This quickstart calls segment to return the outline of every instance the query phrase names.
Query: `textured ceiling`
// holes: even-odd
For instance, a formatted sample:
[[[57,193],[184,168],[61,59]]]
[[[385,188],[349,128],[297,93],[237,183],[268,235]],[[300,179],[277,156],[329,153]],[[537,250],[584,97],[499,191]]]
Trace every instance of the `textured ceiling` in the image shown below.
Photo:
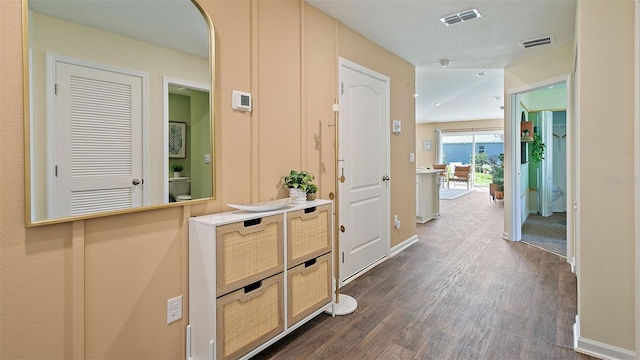
[[[573,43],[574,33],[576,0],[481,0],[475,1],[425,0],[306,0],[306,2],[326,13],[388,50],[416,66],[416,122],[433,122],[503,118],[503,111],[498,107],[504,103],[493,98],[504,94],[502,69],[554,49]],[[439,18],[474,8],[482,14],[480,18],[444,27]],[[527,49],[521,47],[518,42],[553,34],[555,40],[553,44]],[[440,59],[450,59],[449,68],[440,68]],[[474,74],[486,70],[487,76],[479,78]]]
[[[551,50],[573,43],[575,18],[576,0],[483,0],[473,1],[441,0],[306,0],[306,2],[326,13],[388,50],[416,66],[416,119],[417,123],[504,118],[500,107],[504,102],[493,97],[503,95],[503,68]],[[190,0],[137,0],[125,1],[103,0],[29,0],[30,9],[57,17],[92,26],[202,57],[208,56],[208,31],[201,15],[194,6],[185,6]],[[474,8],[482,14],[480,18],[445,27],[439,18]],[[555,43],[524,50],[518,42],[549,35],[554,35]],[[440,59],[450,59],[449,68],[440,68]],[[486,71],[486,76],[478,77],[474,74]]]

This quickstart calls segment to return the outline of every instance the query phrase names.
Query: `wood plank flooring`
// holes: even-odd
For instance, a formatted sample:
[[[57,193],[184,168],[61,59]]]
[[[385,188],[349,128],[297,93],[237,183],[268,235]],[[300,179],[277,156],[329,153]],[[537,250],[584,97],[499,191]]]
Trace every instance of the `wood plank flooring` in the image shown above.
[[[442,218],[418,225],[419,242],[345,286],[341,291],[352,296],[358,301],[358,309],[354,314],[334,317],[322,314],[256,356],[257,359],[594,359],[572,351],[573,338],[572,329],[576,313],[576,278],[563,258],[522,243],[515,243],[503,240],[503,205],[490,202],[488,193],[473,192],[458,199],[441,201]]]

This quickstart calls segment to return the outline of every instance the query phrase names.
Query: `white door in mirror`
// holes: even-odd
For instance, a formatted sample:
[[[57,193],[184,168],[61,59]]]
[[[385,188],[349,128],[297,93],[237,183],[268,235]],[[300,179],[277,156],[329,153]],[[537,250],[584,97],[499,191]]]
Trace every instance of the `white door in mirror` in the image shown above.
[[[234,110],[245,111],[251,112],[252,106],[251,95],[252,94],[233,90],[232,95],[232,107]]]

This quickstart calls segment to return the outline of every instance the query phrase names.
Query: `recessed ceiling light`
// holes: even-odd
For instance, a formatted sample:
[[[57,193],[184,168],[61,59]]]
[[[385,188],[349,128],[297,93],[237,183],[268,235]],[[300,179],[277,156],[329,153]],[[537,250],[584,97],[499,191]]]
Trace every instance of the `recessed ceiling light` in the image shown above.
[[[477,9],[470,9],[472,10],[463,11],[459,13],[453,14],[439,19],[445,26],[449,26],[455,24],[481,17],[481,15]]]
[[[441,67],[449,67],[450,63],[450,60],[448,59],[442,59],[438,62],[440,62]]]
[[[476,73],[477,78],[478,77],[481,77],[487,75],[487,72],[485,71],[481,71],[483,72]]]
[[[438,102],[433,105],[435,106],[439,106],[442,104]]]

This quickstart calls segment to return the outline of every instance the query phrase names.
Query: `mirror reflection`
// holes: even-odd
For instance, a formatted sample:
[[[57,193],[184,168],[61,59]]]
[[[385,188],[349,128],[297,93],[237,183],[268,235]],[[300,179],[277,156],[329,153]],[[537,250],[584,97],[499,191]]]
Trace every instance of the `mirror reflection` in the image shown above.
[[[212,197],[213,193],[213,173],[211,97],[210,27],[197,6],[189,0],[28,0],[29,106],[28,113],[30,168],[30,210],[27,216],[33,222]]]

